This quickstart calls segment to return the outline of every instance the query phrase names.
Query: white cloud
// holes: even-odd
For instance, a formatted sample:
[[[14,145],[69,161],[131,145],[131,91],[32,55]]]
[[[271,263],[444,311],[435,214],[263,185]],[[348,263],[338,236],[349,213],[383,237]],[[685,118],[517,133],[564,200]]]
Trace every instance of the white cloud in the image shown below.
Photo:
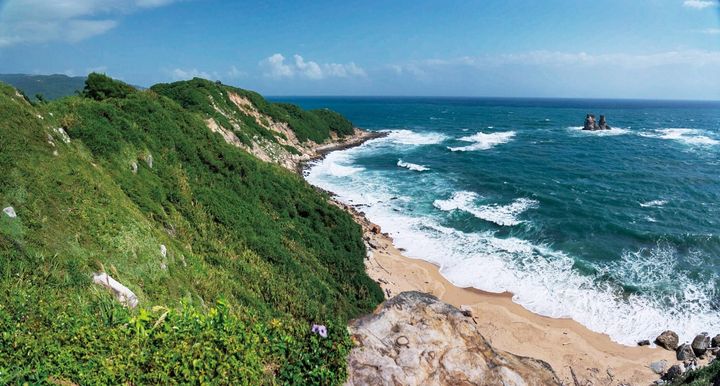
[[[264,75],[276,79],[287,77],[292,77],[294,74],[293,68],[289,65],[285,63],[285,57],[281,54],[277,53],[260,62],[260,66],[264,69]]]
[[[684,7],[696,9],[703,9],[711,7],[715,7],[718,6],[718,2],[715,0],[684,0],[683,5]]]
[[[328,78],[366,77],[367,75],[364,69],[353,62],[345,64],[331,63],[326,63],[320,64],[311,60],[306,60],[300,55],[296,54],[293,56],[294,62],[286,62],[284,55],[277,53],[259,62],[265,76],[275,79],[287,78],[291,78],[296,76],[312,80],[318,80]]]
[[[238,78],[247,76],[247,73],[238,69],[235,65],[232,65],[226,74],[229,79],[236,79]]]
[[[711,35],[715,35],[720,34],[720,28],[708,28],[703,30],[702,29],[701,33]]]
[[[295,63],[298,72],[304,76],[310,79],[322,79],[324,76],[323,72],[319,65],[316,62],[312,61],[305,62],[301,55],[294,55]]]
[[[0,6],[0,47],[22,44],[41,43],[55,41],[76,42],[105,33],[118,25],[118,17],[142,9],[157,7],[169,4],[178,0],[25,0],[8,0]]]
[[[189,69],[185,69],[177,68],[169,72],[173,80],[186,80],[191,79],[197,77],[207,79],[213,79],[218,78],[205,71],[200,71],[195,68]]]

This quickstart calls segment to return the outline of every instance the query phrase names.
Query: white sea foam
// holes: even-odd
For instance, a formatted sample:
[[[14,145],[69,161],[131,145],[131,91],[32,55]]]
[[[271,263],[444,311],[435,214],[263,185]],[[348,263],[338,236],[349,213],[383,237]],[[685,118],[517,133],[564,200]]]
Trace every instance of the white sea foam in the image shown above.
[[[351,160],[350,153],[346,152],[331,152],[322,160],[314,164],[313,169],[316,169],[323,174],[338,177],[345,177],[364,170],[364,168],[351,166]]]
[[[396,144],[407,145],[428,145],[442,143],[447,137],[443,134],[431,132],[416,132],[404,129],[402,130],[397,130],[389,131],[388,136],[384,138],[385,140]]]
[[[464,151],[487,150],[497,145],[506,143],[512,140],[516,133],[512,130],[507,132],[503,132],[487,133],[479,132],[473,135],[459,138],[460,141],[473,142],[471,145],[459,147],[448,147],[449,150],[454,151]]]
[[[575,126],[571,127],[566,128],[574,133],[578,133],[586,135],[601,136],[612,136],[623,135],[631,132],[627,129],[623,128],[613,127],[609,130],[583,130],[583,126]]]
[[[661,200],[657,199],[659,200],[654,200],[642,203],[640,203],[640,206],[643,207],[659,207],[663,206],[668,203],[667,202],[666,200]]]
[[[700,130],[688,128],[667,128],[665,129],[660,129],[649,132],[640,133],[640,135],[645,137],[672,140],[688,145],[699,146],[710,146],[720,144],[720,141],[703,134]]]
[[[707,277],[696,281],[680,268],[675,250],[661,247],[622,254],[620,261],[596,267],[597,274],[580,273],[575,267],[575,259],[548,246],[513,237],[501,238],[493,232],[464,232],[441,225],[438,219],[425,215],[413,215],[397,210],[412,199],[394,192],[392,182],[376,175],[369,179],[364,172],[337,178],[323,165],[328,158],[310,170],[307,181],[338,194],[343,202],[367,205],[363,209],[369,219],[379,225],[392,236],[396,245],[405,249],[408,256],[438,264],[442,275],[456,285],[494,292],[510,291],[514,294],[513,301],[538,314],[559,318],[571,318],[594,331],[607,334],[616,342],[631,345],[642,339],[652,339],[667,328],[678,332],[681,341],[687,341],[700,331],[720,331],[720,319],[709,307],[715,296],[713,284],[719,278]],[[466,206],[473,210],[480,208],[474,203],[481,198],[473,192],[458,192],[449,199],[436,201],[435,206],[442,210],[464,210]],[[638,285],[642,291],[628,294],[615,283]],[[649,289],[655,295],[645,295]]]
[[[401,159],[399,159],[397,163],[397,166],[405,168],[414,171],[424,171],[431,170],[427,167],[422,165],[411,163],[405,162]]]
[[[494,223],[501,226],[512,226],[520,224],[522,221],[518,219],[519,215],[529,209],[537,207],[538,203],[537,201],[525,198],[518,199],[507,205],[502,205],[494,204],[477,206],[474,202],[480,197],[474,192],[461,191],[454,193],[450,199],[446,200],[436,200],[432,203],[436,208],[445,211],[461,210],[472,214],[477,218]]]

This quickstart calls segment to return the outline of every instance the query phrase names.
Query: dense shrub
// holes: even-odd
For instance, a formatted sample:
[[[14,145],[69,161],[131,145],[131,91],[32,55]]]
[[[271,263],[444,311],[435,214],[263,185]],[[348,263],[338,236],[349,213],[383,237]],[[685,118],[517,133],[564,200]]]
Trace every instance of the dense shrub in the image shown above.
[[[97,100],[103,100],[109,98],[122,98],[135,91],[133,87],[102,74],[95,73],[91,73],[85,82],[85,86],[83,90],[83,96]]]

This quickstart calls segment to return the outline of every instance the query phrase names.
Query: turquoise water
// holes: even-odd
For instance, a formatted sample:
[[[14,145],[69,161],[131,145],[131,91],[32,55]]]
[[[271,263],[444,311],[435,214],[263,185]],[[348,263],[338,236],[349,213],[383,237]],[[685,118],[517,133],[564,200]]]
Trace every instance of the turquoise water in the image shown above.
[[[340,98],[284,98],[308,108],[329,107],[346,115],[360,128],[389,131],[389,136],[346,151],[333,153],[308,171],[307,181],[338,194],[343,201],[356,205],[393,237],[408,255],[439,264],[442,274],[455,284],[496,292],[511,291],[516,302],[537,313],[554,317],[569,317],[622,343],[633,344],[640,339],[651,339],[668,327],[687,339],[702,331],[720,332],[720,103],[577,100]],[[582,132],[580,128],[586,113],[605,114],[614,129],[608,132]]]

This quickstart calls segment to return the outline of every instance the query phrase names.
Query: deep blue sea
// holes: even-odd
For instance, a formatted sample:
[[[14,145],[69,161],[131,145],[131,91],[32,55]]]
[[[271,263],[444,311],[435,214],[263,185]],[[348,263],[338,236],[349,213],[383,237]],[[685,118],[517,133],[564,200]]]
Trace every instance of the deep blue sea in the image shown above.
[[[408,255],[437,264],[443,275],[455,284],[495,292],[508,291],[514,293],[514,301],[539,314],[554,317],[569,317],[626,345],[653,338],[666,329],[676,330],[684,341],[703,331],[720,334],[720,102],[684,102],[611,100],[422,98],[281,98],[308,108],[328,107],[347,116],[358,127],[389,132],[388,136],[352,149],[333,153],[313,166],[306,175],[308,182],[339,194],[340,199],[363,210],[371,220],[380,225]],[[587,113],[605,114],[612,131],[586,132],[579,130]]]

